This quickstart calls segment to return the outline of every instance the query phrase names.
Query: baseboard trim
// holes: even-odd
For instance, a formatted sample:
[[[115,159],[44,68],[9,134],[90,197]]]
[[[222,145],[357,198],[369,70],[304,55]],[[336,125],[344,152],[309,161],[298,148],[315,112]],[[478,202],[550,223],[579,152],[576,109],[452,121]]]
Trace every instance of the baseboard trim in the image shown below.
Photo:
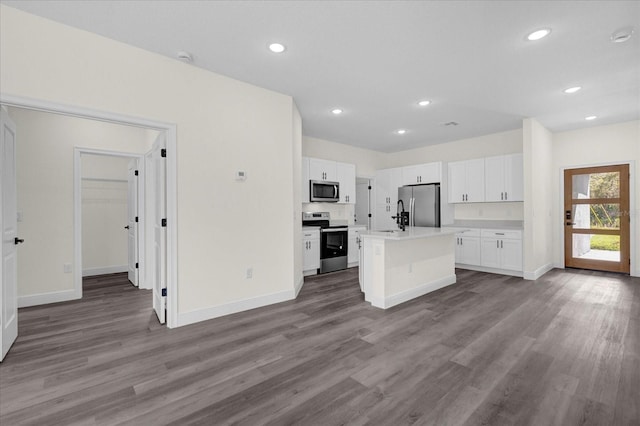
[[[554,268],[554,267],[553,263],[549,263],[544,265],[532,272],[526,271],[525,270],[523,278],[527,280],[536,280]]]
[[[304,276],[301,276],[296,286],[295,287],[294,292],[295,296],[293,297],[297,298],[298,294],[299,294],[303,286],[304,282]]]
[[[456,275],[454,274],[421,285],[417,287],[383,298],[375,298],[371,300],[372,306],[384,309],[387,309],[439,289],[455,283],[456,281]]]
[[[501,269],[485,267],[476,265],[458,264],[457,262],[455,266],[457,268],[482,272],[493,273],[502,275],[506,275],[519,277],[523,277],[523,271],[513,271]]]
[[[183,326],[224,316],[261,307],[295,299],[295,292],[291,290],[259,296],[253,298],[240,300],[212,307],[200,309],[184,313],[179,313],[176,327]]]
[[[21,296],[18,297],[18,308],[34,306],[62,302],[79,299],[82,297],[76,294],[75,290],[68,290]]]
[[[115,273],[128,272],[128,265],[116,265],[112,266],[93,268],[88,268],[83,270],[82,275],[84,277],[100,275]]]

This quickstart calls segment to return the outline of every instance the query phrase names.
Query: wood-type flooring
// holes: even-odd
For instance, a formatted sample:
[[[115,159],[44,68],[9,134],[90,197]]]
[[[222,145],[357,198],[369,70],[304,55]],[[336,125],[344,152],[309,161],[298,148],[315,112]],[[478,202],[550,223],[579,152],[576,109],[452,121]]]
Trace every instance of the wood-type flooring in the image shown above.
[[[175,329],[159,325],[151,308],[151,291],[135,289],[122,273],[85,279],[83,300],[19,309],[19,337],[0,368],[0,421],[1,425],[193,425],[487,425],[640,425],[640,279],[621,275],[572,270],[553,270],[536,281],[457,269],[458,283],[385,311],[364,303],[356,269],[307,278],[298,299]]]

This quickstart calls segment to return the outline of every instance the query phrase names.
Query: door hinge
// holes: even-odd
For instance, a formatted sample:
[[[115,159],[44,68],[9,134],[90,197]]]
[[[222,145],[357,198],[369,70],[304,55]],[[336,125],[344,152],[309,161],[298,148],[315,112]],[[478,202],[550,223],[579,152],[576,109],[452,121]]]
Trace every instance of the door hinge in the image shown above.
[[[136,269],[140,268],[139,267],[139,263],[136,263],[135,266]]]
[[[368,186],[368,190],[371,190],[373,188],[370,186]]]
[[[368,217],[371,218],[372,216],[371,212],[370,214],[369,212]]]
[[[138,176],[139,175],[139,171],[137,170],[135,170],[134,173],[135,176]]]
[[[161,221],[161,226],[163,227],[167,227],[167,219],[165,218],[164,217]]]
[[[166,158],[167,154],[166,149],[161,149],[161,157]]]
[[[139,220],[138,216],[135,217],[135,222],[137,223]]]
[[[164,297],[168,296],[167,295],[167,289],[165,288],[163,288],[161,294]]]

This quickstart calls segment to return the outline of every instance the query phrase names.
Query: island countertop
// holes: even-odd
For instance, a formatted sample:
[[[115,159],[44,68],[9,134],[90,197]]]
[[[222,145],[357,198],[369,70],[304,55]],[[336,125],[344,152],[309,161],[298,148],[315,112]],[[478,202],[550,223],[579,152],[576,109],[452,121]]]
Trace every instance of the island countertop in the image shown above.
[[[400,229],[395,230],[373,231],[364,231],[360,233],[360,238],[370,238],[390,240],[407,240],[425,238],[454,234],[460,232],[465,229],[457,228],[445,228],[423,227],[407,227],[405,231],[401,231]]]

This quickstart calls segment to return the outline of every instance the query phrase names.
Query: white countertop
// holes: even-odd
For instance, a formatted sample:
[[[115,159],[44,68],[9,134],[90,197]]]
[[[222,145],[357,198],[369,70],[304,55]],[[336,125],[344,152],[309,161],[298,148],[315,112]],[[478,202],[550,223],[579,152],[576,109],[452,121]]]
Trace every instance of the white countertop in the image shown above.
[[[407,240],[425,238],[447,235],[451,235],[460,232],[460,228],[455,229],[451,228],[416,227],[407,227],[405,231],[398,230],[380,231],[364,231],[360,233],[361,238],[371,238],[391,240]]]

